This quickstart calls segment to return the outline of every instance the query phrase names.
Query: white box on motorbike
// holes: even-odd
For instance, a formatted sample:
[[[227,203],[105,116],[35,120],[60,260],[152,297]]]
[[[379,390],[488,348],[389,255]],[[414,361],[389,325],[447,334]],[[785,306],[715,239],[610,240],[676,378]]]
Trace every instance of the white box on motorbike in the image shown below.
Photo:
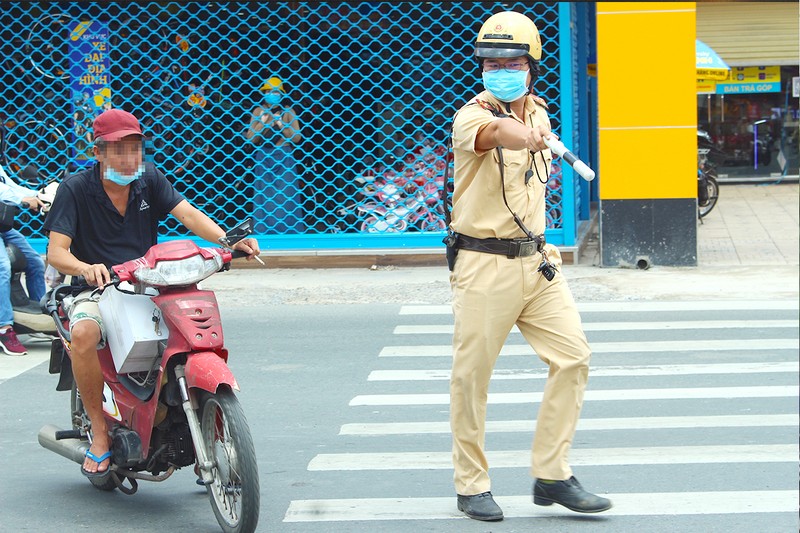
[[[150,295],[134,294],[123,292],[113,287],[108,287],[102,294],[98,302],[108,342],[116,369],[120,374],[150,370],[158,356],[158,342],[168,339],[168,330],[159,310],[152,300]],[[159,318],[158,331],[153,320],[154,315]]]

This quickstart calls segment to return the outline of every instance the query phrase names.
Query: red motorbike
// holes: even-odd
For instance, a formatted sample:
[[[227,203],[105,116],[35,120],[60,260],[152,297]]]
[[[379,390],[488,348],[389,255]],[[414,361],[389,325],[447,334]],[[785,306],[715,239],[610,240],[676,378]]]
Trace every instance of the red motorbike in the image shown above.
[[[229,352],[225,349],[220,315],[214,292],[199,289],[197,283],[217,272],[228,270],[232,259],[243,255],[230,247],[253,231],[250,218],[220,238],[223,248],[201,248],[188,239],[155,244],[143,257],[112,267],[112,283],[97,291],[108,344],[98,352],[104,379],[103,408],[112,441],[109,476],[89,477],[94,486],[107,492],[118,488],[128,495],[137,492],[137,480],[164,481],[180,468],[194,465],[198,484],[205,485],[215,515],[223,532],[240,533],[256,531],[260,502],[259,477],[250,429],[234,391],[239,387],[227,363]],[[77,288],[62,284],[47,293],[42,307],[54,320],[60,337],[52,343],[49,372],[61,374],[56,390],[71,390],[71,430],[63,430],[49,424],[41,429],[37,438],[42,446],[82,465],[92,438],[92,428],[72,376],[68,309]]]

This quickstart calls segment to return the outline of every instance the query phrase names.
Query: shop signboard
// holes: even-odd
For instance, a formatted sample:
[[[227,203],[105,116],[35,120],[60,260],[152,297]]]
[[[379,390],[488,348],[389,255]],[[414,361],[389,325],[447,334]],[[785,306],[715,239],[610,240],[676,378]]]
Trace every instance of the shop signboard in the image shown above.
[[[756,67],[736,67],[732,68],[728,79],[722,82],[716,84],[716,94],[737,94],[760,93],[769,93],[780,92],[781,88],[780,75],[780,66],[758,66]]]
[[[780,66],[767,66],[765,67],[736,67],[732,68],[728,78],[722,81],[703,79],[697,79],[697,94],[739,94],[762,93],[773,93],[781,91]]]
[[[715,94],[717,82],[712,80],[697,79],[697,94]]]
[[[109,51],[108,46],[108,28],[106,24],[91,20],[72,22],[68,27],[68,42],[69,48],[71,96],[74,128],[73,132],[72,159],[78,165],[86,165],[92,162],[92,125],[94,117],[110,106],[111,92]]]
[[[768,83],[718,83],[716,87],[716,94],[735,94],[758,93],[773,93],[780,92],[780,82],[770,82]]]

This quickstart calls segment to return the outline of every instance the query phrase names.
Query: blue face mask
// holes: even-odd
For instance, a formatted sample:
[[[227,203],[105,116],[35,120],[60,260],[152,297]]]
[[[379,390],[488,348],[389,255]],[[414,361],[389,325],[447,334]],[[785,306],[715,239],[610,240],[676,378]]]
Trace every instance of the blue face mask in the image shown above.
[[[128,185],[140,177],[144,171],[144,165],[142,162],[132,176],[125,176],[109,166],[106,167],[104,173],[104,178],[122,186]]]
[[[282,94],[278,93],[274,93],[270,92],[265,94],[265,100],[268,104],[272,105],[276,105],[280,104],[282,98]]]
[[[495,72],[482,72],[485,89],[491,93],[494,97],[503,102],[510,103],[520,98],[526,94],[528,90],[526,83],[529,70],[508,72],[502,68]]]

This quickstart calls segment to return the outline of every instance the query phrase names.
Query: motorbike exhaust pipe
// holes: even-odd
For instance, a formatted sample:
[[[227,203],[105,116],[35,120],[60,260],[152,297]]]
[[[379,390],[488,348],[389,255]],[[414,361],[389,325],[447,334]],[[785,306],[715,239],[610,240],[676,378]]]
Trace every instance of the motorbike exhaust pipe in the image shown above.
[[[83,464],[86,452],[90,446],[88,440],[75,438],[67,438],[57,439],[56,436],[59,432],[66,433],[70,432],[64,432],[54,425],[47,425],[42,427],[38,434],[38,441],[41,446],[79,464]]]

